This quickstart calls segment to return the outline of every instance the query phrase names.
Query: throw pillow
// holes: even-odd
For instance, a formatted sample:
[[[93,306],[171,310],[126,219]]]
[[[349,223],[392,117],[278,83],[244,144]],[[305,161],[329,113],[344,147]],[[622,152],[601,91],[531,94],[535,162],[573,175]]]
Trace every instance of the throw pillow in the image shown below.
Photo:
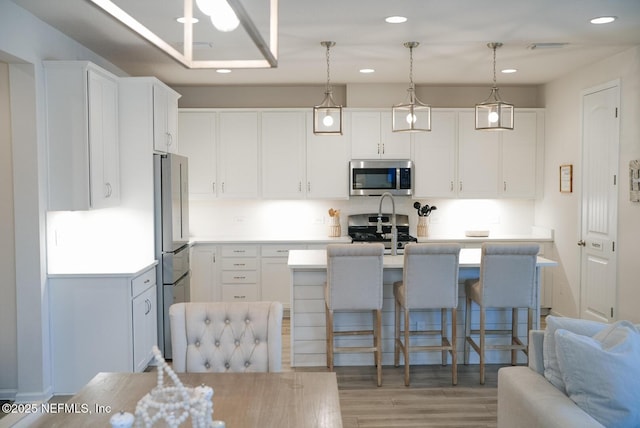
[[[582,409],[605,426],[610,428],[635,427],[640,426],[640,382],[640,331],[632,324],[626,321],[619,321],[592,337],[584,336],[562,329],[557,330],[555,334],[558,361],[568,396]]]
[[[544,374],[545,378],[561,391],[566,394],[565,386],[562,377],[558,363],[556,348],[555,333],[557,329],[564,329],[580,335],[592,336],[602,330],[608,327],[608,324],[587,320],[569,318],[552,316],[546,316],[546,329],[544,334],[543,351]]]

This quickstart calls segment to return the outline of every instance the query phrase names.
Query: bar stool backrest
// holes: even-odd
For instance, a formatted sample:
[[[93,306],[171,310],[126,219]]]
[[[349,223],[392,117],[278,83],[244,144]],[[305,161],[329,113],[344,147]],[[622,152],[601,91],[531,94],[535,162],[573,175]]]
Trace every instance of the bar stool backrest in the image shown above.
[[[330,310],[368,310],[381,309],[383,299],[382,294],[384,245],[379,243],[371,244],[328,244],[327,249],[327,303]]]
[[[536,261],[539,250],[539,245],[535,244],[522,245],[518,244],[485,244],[482,247],[480,275],[480,284],[482,288],[482,303],[484,307],[503,308],[523,307],[536,308]]]
[[[404,307],[411,309],[444,308],[458,308],[458,280],[460,244],[418,244],[410,243],[405,246],[404,258],[403,282],[405,289],[405,298]]]

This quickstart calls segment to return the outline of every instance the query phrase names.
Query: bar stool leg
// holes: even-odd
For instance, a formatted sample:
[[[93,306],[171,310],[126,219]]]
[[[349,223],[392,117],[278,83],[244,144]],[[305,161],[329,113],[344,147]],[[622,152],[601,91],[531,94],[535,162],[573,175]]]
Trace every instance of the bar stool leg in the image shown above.
[[[480,309],[480,351],[479,355],[480,361],[480,384],[485,384],[485,324],[486,318],[485,308],[481,306]]]
[[[395,318],[394,331],[394,366],[397,367],[399,366],[399,356],[400,350],[399,346],[400,334],[400,314],[401,306],[398,300],[394,297],[395,305],[395,310],[394,314]]]
[[[446,346],[447,337],[446,332],[446,326],[447,314],[446,309],[442,308],[441,311],[441,346],[444,347]],[[448,352],[446,349],[442,349],[441,354],[441,362],[442,366],[447,366],[447,356]]]
[[[408,308],[404,308],[404,342],[403,346],[404,364],[404,378],[405,386],[409,386],[410,382],[410,318],[410,312]]]
[[[452,325],[451,330],[451,339],[450,343],[451,347],[452,363],[452,383],[454,386],[457,385],[457,309],[452,307],[451,312]]]
[[[518,308],[512,308],[512,332],[511,345],[518,345]],[[511,365],[515,367],[517,360],[517,354],[518,350],[512,347],[511,354]]]
[[[469,351],[470,343],[469,343],[471,332],[471,314],[472,304],[470,298],[466,298],[465,323],[465,329],[464,352],[464,363],[466,366],[469,362]]]
[[[334,359],[333,344],[334,340],[333,335],[333,311],[326,306],[326,328],[327,332],[326,336],[327,364],[329,371],[333,371],[334,365]]]
[[[377,372],[377,385],[380,386],[382,385],[382,352],[381,341],[382,319],[382,313],[381,309],[373,311],[375,312],[375,322],[374,341],[376,349],[375,354],[375,360]]]

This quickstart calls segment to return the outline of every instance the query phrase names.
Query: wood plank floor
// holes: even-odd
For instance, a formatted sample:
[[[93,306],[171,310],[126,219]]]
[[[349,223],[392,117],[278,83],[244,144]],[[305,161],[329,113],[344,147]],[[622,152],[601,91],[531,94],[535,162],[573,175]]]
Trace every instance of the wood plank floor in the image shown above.
[[[502,366],[490,365],[486,367],[485,385],[479,385],[479,365],[460,365],[458,367],[458,385],[454,387],[451,383],[451,366],[431,365],[411,366],[411,386],[404,387],[404,367],[383,366],[383,386],[376,387],[376,372],[374,367],[335,367],[337,377],[344,428],[391,427],[497,427],[497,371]],[[301,368],[290,368],[289,322],[286,318],[283,322],[283,371],[291,370],[300,371],[325,371],[327,367]]]

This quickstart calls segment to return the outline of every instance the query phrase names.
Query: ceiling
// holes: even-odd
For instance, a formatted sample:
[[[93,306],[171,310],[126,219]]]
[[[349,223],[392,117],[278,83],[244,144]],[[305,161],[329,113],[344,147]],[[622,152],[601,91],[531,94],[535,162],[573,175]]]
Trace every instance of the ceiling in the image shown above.
[[[401,83],[409,80],[409,53],[402,43],[417,40],[420,44],[414,51],[414,82],[423,85],[470,85],[489,84],[492,79],[492,54],[487,42],[501,42],[505,45],[497,51],[497,69],[516,68],[518,73],[497,75],[498,86],[543,84],[579,68],[640,44],[640,0],[279,0],[279,34],[278,67],[273,69],[234,69],[230,74],[220,74],[210,69],[188,69],[105,13],[88,0],[12,0],[16,3],[134,76],[153,75],[171,85],[313,85],[326,83],[326,51],[319,41],[330,40],[337,42],[331,50],[331,80],[333,84],[362,83]],[[183,0],[113,0],[170,43],[180,43],[183,26],[175,21],[182,11]],[[194,5],[194,16],[201,18],[194,26],[194,42],[206,42],[204,53],[195,50],[193,54],[210,55],[218,59],[263,59],[240,27],[233,33],[214,33],[208,20]],[[241,0],[263,34],[267,34],[266,13],[268,0]],[[611,15],[619,17],[614,23],[602,25],[588,23],[592,17]],[[409,19],[405,24],[386,24],[384,17],[401,14]],[[528,47],[535,43],[568,43],[564,47],[549,49]],[[363,74],[358,71],[363,68],[374,68],[376,73]]]

